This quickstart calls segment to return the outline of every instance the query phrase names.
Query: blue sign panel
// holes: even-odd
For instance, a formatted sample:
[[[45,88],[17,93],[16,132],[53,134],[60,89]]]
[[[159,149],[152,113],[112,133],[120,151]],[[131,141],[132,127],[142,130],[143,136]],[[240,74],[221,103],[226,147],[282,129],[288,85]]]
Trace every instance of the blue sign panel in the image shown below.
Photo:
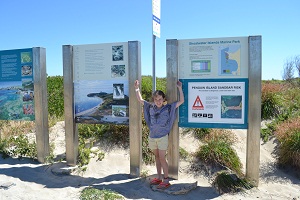
[[[183,84],[183,89],[185,96],[185,103],[179,107],[179,126],[182,127],[205,128],[218,128],[241,129],[248,129],[248,79],[244,78],[235,78],[233,79],[179,79]]]
[[[0,120],[27,120],[31,121],[35,119],[34,110],[34,93],[33,70],[33,59],[32,48],[25,49],[9,50],[0,51]]]

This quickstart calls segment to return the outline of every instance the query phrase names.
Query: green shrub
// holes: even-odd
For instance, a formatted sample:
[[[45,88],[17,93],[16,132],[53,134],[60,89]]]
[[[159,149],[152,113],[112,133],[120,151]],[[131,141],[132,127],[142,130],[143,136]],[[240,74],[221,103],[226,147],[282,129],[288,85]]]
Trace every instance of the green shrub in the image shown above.
[[[205,137],[206,136],[210,133],[212,129],[206,128],[184,128],[183,130],[183,134],[185,134],[189,132],[193,134],[195,138],[200,139],[198,140],[203,140]]]
[[[109,131],[109,127],[108,125],[96,124],[83,124],[79,123],[78,126],[78,132],[80,137],[87,139],[93,137],[98,138],[102,138],[105,133]]]
[[[63,76],[48,76],[47,78],[47,82],[48,102],[48,112],[50,116],[63,117],[64,115],[64,99],[63,80]]]
[[[121,125],[108,125],[108,128],[106,138],[112,143],[119,146],[120,147],[128,148],[129,146],[129,126]]]
[[[205,140],[204,140],[206,144],[202,145],[196,153],[196,157],[203,161],[203,162],[212,166],[220,167],[224,168],[228,168],[232,170],[238,174],[238,175],[242,175],[242,164],[236,152],[231,145],[232,145],[235,140],[236,140],[229,131],[220,129],[212,129],[211,133],[205,137]]]
[[[106,200],[115,200],[119,199],[121,200],[125,199],[124,197],[117,193],[111,190],[104,189],[100,190],[95,188],[89,187],[88,187],[83,190],[82,191],[80,195],[80,200],[93,200],[97,199]]]
[[[264,128],[262,129],[261,130],[260,134],[263,141],[265,142],[269,141],[271,135],[272,137],[273,133],[270,129],[266,128]]]
[[[103,152],[99,152],[97,155],[97,161],[102,161],[104,159],[105,155],[105,153]]]
[[[250,189],[254,187],[251,183],[244,178],[240,178],[236,175],[226,171],[219,171],[213,181],[212,185],[217,189],[220,194],[225,193],[233,193],[242,191],[246,189]]]
[[[155,158],[154,154],[150,148],[149,149],[149,144],[148,139],[150,130],[149,129],[143,116],[142,119],[142,159],[145,164],[154,164],[155,162]]]
[[[299,170],[300,170],[300,117],[297,117],[283,122],[277,126],[276,133],[275,135],[279,142],[278,151],[278,164],[282,166],[292,166]]]
[[[141,92],[143,99],[148,100],[146,101],[151,101],[152,93],[152,84],[153,86],[152,76],[143,76],[142,79]]]
[[[187,159],[189,155],[188,151],[187,151],[183,148],[179,147],[179,156],[180,158],[185,160],[186,159]]]
[[[7,141],[5,138],[4,140],[0,140],[0,154],[2,154],[2,158],[8,158],[10,156],[8,151],[7,148]]]
[[[90,154],[92,153],[91,150],[92,145],[91,145],[88,147],[86,147],[86,143],[84,139],[81,137],[79,137],[78,155],[78,160],[77,162],[78,166],[83,167],[84,165],[88,165],[90,161],[91,157]]]
[[[276,116],[279,115],[280,111],[281,104],[280,101],[281,101],[279,93],[282,91],[283,91],[283,85],[281,84],[276,84],[268,82],[266,82],[262,84],[262,90],[261,109],[261,115],[262,119],[271,119]]]
[[[52,127],[56,125],[57,122],[64,121],[64,117],[62,116],[58,117],[53,115],[52,116],[48,115],[48,127]]]
[[[11,136],[6,142],[5,146],[4,146],[6,150],[4,150],[5,154],[10,156],[11,157],[17,157],[19,158],[26,157],[34,159],[34,160],[37,159],[37,153],[36,144],[35,142],[31,143],[29,142],[28,138],[24,135],[20,135],[18,136]]]
[[[270,138],[274,135],[274,131],[276,130],[277,125],[277,121],[276,119],[272,121],[271,122],[266,124],[266,128],[261,128],[260,135],[262,140],[265,142],[269,141]]]
[[[152,96],[153,90],[152,92],[153,83],[152,76],[142,76],[142,89],[141,93],[144,100],[152,102]],[[164,92],[166,95],[166,78],[156,78],[156,90],[160,90]]]

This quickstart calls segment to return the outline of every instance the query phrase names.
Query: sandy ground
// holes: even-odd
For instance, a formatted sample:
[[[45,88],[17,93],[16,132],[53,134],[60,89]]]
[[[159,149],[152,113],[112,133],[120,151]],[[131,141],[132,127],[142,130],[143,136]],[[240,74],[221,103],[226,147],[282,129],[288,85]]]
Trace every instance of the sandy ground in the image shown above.
[[[172,185],[184,183],[193,183],[197,181],[197,187],[186,194],[178,195],[172,195],[157,191],[153,191],[149,185],[149,178],[153,177],[156,172],[154,166],[143,166],[142,171],[147,171],[150,177],[144,178],[132,178],[129,176],[130,170],[130,165],[129,150],[115,149],[105,150],[105,158],[101,161],[97,161],[97,158],[92,158],[87,168],[87,172],[74,172],[70,175],[58,175],[52,172],[67,166],[63,163],[56,163],[52,165],[45,165],[26,159],[19,160],[12,158],[4,159],[0,156],[0,200],[16,200],[20,199],[25,200],[44,200],[53,199],[57,200],[64,199],[79,199],[80,191],[89,186],[114,190],[122,195],[127,199],[161,199],[159,200],[172,199],[177,200],[182,199],[187,200],[218,199],[226,199],[230,200],[239,199],[300,199],[300,179],[295,174],[277,169],[275,165],[275,159],[272,153],[276,144],[272,140],[267,143],[261,145],[260,168],[260,177],[259,186],[247,191],[243,193],[231,194],[220,194],[210,185],[211,181],[205,175],[191,173],[189,170],[189,162],[185,161],[180,161],[179,179],[171,181]],[[63,156],[65,152],[64,131],[64,122],[60,122],[50,129],[50,142],[55,142],[55,149],[54,154],[58,156]],[[246,161],[246,130],[235,130],[234,133],[238,138],[235,148],[244,165]],[[188,134],[180,137],[180,146],[190,152],[194,152],[198,148],[199,144],[191,135]]]

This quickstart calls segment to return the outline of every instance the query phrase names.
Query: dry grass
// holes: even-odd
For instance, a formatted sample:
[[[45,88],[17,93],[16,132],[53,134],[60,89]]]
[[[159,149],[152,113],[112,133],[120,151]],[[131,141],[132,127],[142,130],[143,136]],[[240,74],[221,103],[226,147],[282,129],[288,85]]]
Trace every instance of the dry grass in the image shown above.
[[[35,128],[35,123],[32,121],[16,121],[0,120],[0,138],[3,139],[7,139],[12,136],[16,136],[21,135],[25,133],[33,132]]]
[[[219,140],[225,141],[227,143],[231,145],[237,142],[237,138],[230,130],[226,129],[211,129],[209,134],[206,134],[203,139],[204,142],[207,142],[218,139]]]
[[[278,157],[278,163],[281,165],[290,165],[297,168],[299,171],[300,167],[300,117],[298,117],[285,121],[278,125],[276,130],[275,135],[279,142]]]

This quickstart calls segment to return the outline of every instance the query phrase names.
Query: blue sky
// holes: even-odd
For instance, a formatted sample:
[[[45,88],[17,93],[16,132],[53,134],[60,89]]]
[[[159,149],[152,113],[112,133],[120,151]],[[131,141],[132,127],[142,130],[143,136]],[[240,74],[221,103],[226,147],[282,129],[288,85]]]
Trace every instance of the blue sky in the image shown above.
[[[152,0],[40,0],[0,0],[0,7],[1,30],[0,39],[0,50],[18,49],[36,47],[46,47],[47,71],[48,76],[63,75],[62,58],[62,45],[92,44],[137,41],[141,42],[142,75],[152,75]],[[235,0],[219,1],[213,0],[209,1],[197,0],[161,0],[161,38],[156,38],[156,77],[166,77],[166,39],[188,39],[234,37],[258,35],[262,35],[262,80],[282,79],[283,66],[287,59],[300,54],[300,28],[299,24],[300,16],[300,0],[277,0],[267,1],[255,0],[247,1]]]

